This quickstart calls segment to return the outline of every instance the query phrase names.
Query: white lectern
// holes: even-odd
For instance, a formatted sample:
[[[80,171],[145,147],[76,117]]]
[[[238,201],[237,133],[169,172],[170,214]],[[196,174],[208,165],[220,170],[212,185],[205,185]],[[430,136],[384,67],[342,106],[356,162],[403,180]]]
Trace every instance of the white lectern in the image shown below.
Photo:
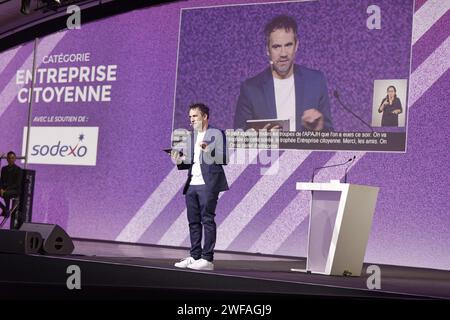
[[[294,271],[307,272],[329,275],[360,276],[372,221],[379,189],[378,187],[366,186],[341,183],[337,180],[333,180],[329,183],[297,183],[296,190],[312,191],[312,197],[309,224],[306,270],[298,269],[290,269]]]

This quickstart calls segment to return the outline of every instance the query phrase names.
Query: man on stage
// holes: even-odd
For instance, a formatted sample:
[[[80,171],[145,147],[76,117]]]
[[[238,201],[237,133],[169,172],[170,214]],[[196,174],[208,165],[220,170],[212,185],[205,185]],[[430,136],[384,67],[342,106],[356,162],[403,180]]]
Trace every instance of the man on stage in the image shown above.
[[[173,151],[171,155],[180,170],[188,170],[188,177],[183,192],[186,200],[187,212],[191,245],[190,256],[174,264],[179,268],[188,268],[196,270],[213,270],[214,249],[216,241],[215,211],[217,204],[219,192],[228,190],[228,185],[222,165],[226,165],[227,157],[225,135],[221,130],[209,126],[209,109],[205,104],[197,103],[189,106],[189,119],[194,131],[189,141],[190,145],[187,149],[187,155],[182,155],[177,151]],[[204,243],[202,248],[202,237],[204,233]]]

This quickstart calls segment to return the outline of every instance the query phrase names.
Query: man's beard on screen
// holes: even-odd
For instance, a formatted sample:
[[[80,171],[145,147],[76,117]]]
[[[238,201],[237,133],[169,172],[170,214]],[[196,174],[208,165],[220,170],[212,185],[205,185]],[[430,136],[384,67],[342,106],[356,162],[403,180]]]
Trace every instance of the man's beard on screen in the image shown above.
[[[278,61],[272,64],[271,64],[274,71],[278,74],[282,76],[284,76],[288,74],[293,66],[293,62],[292,61],[287,64],[284,66],[278,66]]]

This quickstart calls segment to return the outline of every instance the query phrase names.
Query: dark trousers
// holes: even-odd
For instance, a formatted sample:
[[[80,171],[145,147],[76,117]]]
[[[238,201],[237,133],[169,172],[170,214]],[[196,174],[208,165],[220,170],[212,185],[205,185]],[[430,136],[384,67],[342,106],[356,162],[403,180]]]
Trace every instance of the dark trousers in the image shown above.
[[[194,259],[198,259],[202,258],[209,261],[213,261],[215,242],[216,244],[216,224],[214,220],[216,207],[218,198],[218,192],[212,192],[208,191],[205,185],[190,185],[185,196],[187,209],[191,246],[190,254]],[[202,233],[204,233],[204,243],[202,249]]]

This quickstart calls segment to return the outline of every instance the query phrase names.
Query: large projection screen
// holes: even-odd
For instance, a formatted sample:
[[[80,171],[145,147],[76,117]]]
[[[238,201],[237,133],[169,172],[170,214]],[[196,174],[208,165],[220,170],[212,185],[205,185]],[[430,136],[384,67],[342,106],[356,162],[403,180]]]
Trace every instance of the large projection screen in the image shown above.
[[[408,85],[410,71],[413,1],[377,1],[376,5],[371,5],[369,1],[352,0],[336,5],[336,1],[312,1],[188,8],[182,10],[181,19],[174,119],[174,129],[186,128],[186,106],[195,101],[204,101],[213,109],[216,120],[228,133],[230,147],[331,150],[406,151],[406,124]],[[295,59],[295,64],[320,72],[324,77],[327,86],[319,96],[312,77],[307,74],[296,76],[295,82],[296,118],[297,124],[278,133],[278,145],[251,144],[248,139],[240,139],[236,129],[249,129],[244,120],[282,119],[281,112],[275,100],[273,82],[258,75],[270,69],[267,45],[264,32],[265,25],[273,18],[280,15],[287,15],[297,22],[299,43]],[[319,109],[323,106],[329,114],[331,127],[320,132],[303,130],[299,124],[304,109],[315,108]],[[388,116],[397,118],[397,122],[381,121],[382,115],[378,109],[385,99],[389,86],[394,86],[401,110],[400,114],[392,114],[394,107],[385,110]],[[259,77],[242,88],[243,82],[253,77]]]

